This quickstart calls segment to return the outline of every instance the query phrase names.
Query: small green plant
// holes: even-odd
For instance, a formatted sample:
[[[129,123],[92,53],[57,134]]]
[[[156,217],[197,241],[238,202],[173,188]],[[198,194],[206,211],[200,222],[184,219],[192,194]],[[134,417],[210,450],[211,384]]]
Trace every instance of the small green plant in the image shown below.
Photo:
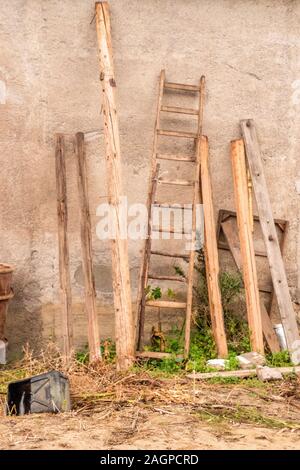
[[[86,346],[86,350],[82,351],[76,353],[76,359],[79,363],[84,364],[88,363],[89,359],[89,353],[87,352],[87,348]]]
[[[173,299],[175,299],[176,295],[173,289],[169,288],[168,287],[167,294],[168,298]]]
[[[145,292],[147,300],[156,300],[161,298],[162,296],[162,292],[160,287],[153,287],[149,285],[148,285],[145,290]]]
[[[267,362],[267,366],[268,365],[272,367],[280,367],[291,366],[293,365],[290,359],[289,352],[287,351],[281,351],[279,352],[267,354],[266,358]]]
[[[163,297],[163,293],[161,288],[157,286],[155,287],[150,286],[152,285],[148,285],[145,290],[146,298],[148,300],[157,300],[162,298]],[[169,288],[168,288],[166,293],[167,297],[171,299],[175,299],[176,295],[176,294],[173,289]]]
[[[226,366],[226,370],[235,370],[239,368],[239,363],[237,358],[237,354],[234,352],[229,352],[228,357],[228,365]]]

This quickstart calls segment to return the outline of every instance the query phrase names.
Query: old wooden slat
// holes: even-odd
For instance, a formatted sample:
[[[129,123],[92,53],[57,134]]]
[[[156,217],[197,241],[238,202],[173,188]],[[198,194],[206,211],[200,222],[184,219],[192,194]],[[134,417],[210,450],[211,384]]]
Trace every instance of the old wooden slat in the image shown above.
[[[195,85],[182,84],[178,83],[166,82],[165,81],[164,88],[174,90],[184,91],[191,92],[198,92],[200,91],[200,87]]]
[[[165,112],[174,113],[191,115],[195,115],[198,116],[198,111],[197,109],[189,108],[178,107],[168,106],[162,106],[161,109],[161,111]]]
[[[159,352],[153,351],[137,351],[136,354],[137,357],[143,359],[155,359],[159,360],[163,359],[175,357],[170,353]],[[176,358],[179,359],[183,359],[183,356],[181,355],[176,355]]]
[[[56,134],[56,141],[55,157],[56,167],[56,181],[57,203],[58,229],[59,261],[60,284],[62,307],[62,312],[63,352],[67,361],[72,354],[73,344],[73,329],[72,306],[72,300],[70,274],[69,250],[67,234],[68,224],[67,193],[66,177],[65,154],[65,149],[64,136],[61,134]]]
[[[154,255],[166,257],[175,258],[189,259],[189,255],[187,254],[172,252],[168,252],[157,250],[151,250],[151,254]]]
[[[86,165],[86,161],[84,141],[84,134],[80,132],[76,134],[76,145],[77,167],[80,214],[81,236],[81,244],[83,265],[83,269],[85,289],[85,308],[88,320],[88,332],[89,358],[90,362],[99,360],[101,357],[99,331],[96,307],[96,296],[92,257],[92,245],[91,224],[88,193],[88,183]]]
[[[208,159],[209,154],[207,137],[202,136],[201,143],[201,174],[202,198],[204,217],[204,230],[205,240],[204,247],[206,274],[208,290],[209,303],[213,334],[215,339],[219,357],[226,357],[228,353],[221,297],[219,282],[219,263],[213,203],[212,194],[212,190]]]
[[[291,300],[287,278],[273,217],[271,204],[265,178],[260,149],[254,122],[251,120],[241,120],[241,127],[246,149],[246,153],[251,176],[260,222],[267,252],[272,279],[287,343],[292,361],[296,364],[300,363],[300,356],[299,352],[300,342],[299,333],[295,314]]]
[[[193,163],[195,162],[195,157],[186,155],[165,154],[159,154],[161,153],[157,154],[157,159],[165,160],[178,161]]]
[[[186,302],[171,301],[155,300],[147,300],[146,303],[146,305],[152,307],[165,308],[184,309],[186,308]]]
[[[234,219],[231,217],[221,223],[222,230],[224,234],[229,247],[238,270],[242,272],[242,260],[240,248],[240,243]],[[261,310],[262,326],[264,337],[272,353],[279,352],[280,350],[280,346],[270,318],[263,300],[260,296],[260,306]]]
[[[287,235],[289,226],[289,222],[287,220],[285,223],[277,224],[282,232],[281,238],[279,242],[282,256],[284,255],[284,252]],[[272,289],[270,301],[269,306],[269,315],[271,316],[275,314],[277,306],[277,301],[274,288],[272,283],[272,285],[273,289]],[[274,219],[275,225],[276,223],[276,219]]]
[[[174,282],[181,282],[185,283],[186,281],[185,279],[178,276],[164,275],[160,275],[152,273],[149,273],[148,275],[148,279],[159,280],[168,280]]]
[[[264,353],[261,313],[257,277],[253,240],[249,216],[249,204],[247,190],[247,179],[244,146],[243,140],[242,139],[231,142],[231,156],[235,198],[241,254],[242,260],[243,275],[246,299],[248,321],[250,332],[250,339],[252,350],[260,353]]]
[[[192,186],[194,185],[194,181],[184,180],[171,180],[159,177],[158,182],[160,184],[172,185],[187,186]]]
[[[169,130],[158,129],[157,132],[159,135],[172,137],[189,138],[195,139],[197,138],[197,134],[195,133],[183,131],[179,131]]]
[[[116,82],[114,72],[109,7],[107,2],[97,2],[95,6],[96,12],[96,23],[100,64],[100,79],[102,94],[102,104],[106,150],[107,178],[108,199],[112,209],[113,222],[115,237],[111,241],[113,282],[115,313],[115,330],[117,361],[118,368],[124,370],[131,366],[134,360],[134,336],[128,256],[128,241],[121,237],[122,219],[120,212],[120,201],[123,194],[119,129],[116,99]]]
[[[218,372],[196,373],[186,374],[186,378],[193,380],[205,380],[215,378],[224,378],[237,377],[241,378],[254,377],[258,374],[256,369],[243,369],[245,370],[222,371]],[[289,366],[291,367],[279,367],[275,369],[284,375],[296,373],[294,374],[300,374],[300,367],[295,367]]]
[[[192,210],[192,204],[181,204],[177,203],[173,204],[167,202],[163,202],[156,200],[155,201],[153,205],[159,207],[160,207],[163,209],[168,209],[172,210],[176,209],[187,210]]]

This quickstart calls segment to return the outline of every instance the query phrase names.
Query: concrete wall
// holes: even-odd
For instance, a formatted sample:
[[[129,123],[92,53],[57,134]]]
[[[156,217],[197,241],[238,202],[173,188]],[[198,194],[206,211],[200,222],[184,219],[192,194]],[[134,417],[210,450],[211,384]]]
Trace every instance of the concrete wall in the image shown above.
[[[234,209],[229,149],[229,141],[239,136],[239,119],[253,117],[257,123],[268,183],[275,217],[288,218],[290,224],[285,259],[293,299],[299,298],[300,237],[299,232],[300,164],[300,47],[300,2],[288,0],[127,0],[111,0],[111,18],[120,114],[121,143],[125,186],[130,202],[145,202],[153,133],[158,78],[161,68],[166,68],[168,80],[194,84],[203,72],[207,78],[207,99],[204,129],[210,140],[212,174],[216,209]],[[47,337],[59,338],[59,307],[54,145],[54,132],[69,133],[67,160],[70,231],[71,270],[77,345],[83,346],[86,342],[79,232],[76,170],[71,135],[77,131],[101,130],[99,77],[95,23],[91,23],[94,12],[94,0],[1,0],[0,19],[0,135],[1,161],[0,184],[1,189],[0,210],[0,261],[16,264],[14,280],[15,297],[10,306],[7,331],[12,353],[18,353],[26,340],[37,347]],[[95,267],[100,320],[103,336],[112,336],[113,316],[109,243],[97,240],[94,235]],[[103,136],[90,134],[87,149],[91,205],[94,227],[97,221],[95,208],[106,198]],[[139,243],[129,242],[131,274],[134,293],[139,263]]]

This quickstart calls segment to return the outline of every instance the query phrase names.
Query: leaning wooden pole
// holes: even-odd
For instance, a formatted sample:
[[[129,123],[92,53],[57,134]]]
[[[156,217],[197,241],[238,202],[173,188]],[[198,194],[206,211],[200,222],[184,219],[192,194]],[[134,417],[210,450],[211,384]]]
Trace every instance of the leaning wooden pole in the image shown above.
[[[219,263],[213,203],[212,194],[212,190],[208,159],[209,153],[208,144],[208,140],[206,136],[202,136],[201,140],[200,149],[201,177],[201,192],[204,216],[204,231],[205,241],[204,246],[205,262],[207,282],[209,302],[210,311],[213,333],[215,340],[219,357],[226,358],[228,353],[222,303],[219,282]]]
[[[267,253],[273,285],[284,330],[287,344],[291,359],[294,364],[300,364],[300,339],[296,316],[294,310],[289,290],[288,282],[277,234],[272,212],[272,208],[263,167],[262,158],[254,121],[251,119],[241,121],[241,127],[246,149],[246,154],[252,181],[257,207],[260,223]]]
[[[258,285],[254,250],[252,232],[249,215],[249,206],[246,163],[245,156],[244,143],[242,139],[231,142],[231,156],[237,217],[238,226],[242,261],[242,267],[246,297],[248,321],[250,332],[250,340],[252,350],[263,354],[264,350],[262,323]]]
[[[64,136],[61,134],[56,134],[56,141],[55,159],[56,163],[56,179],[57,201],[58,229],[59,259],[60,284],[62,305],[62,320],[63,342],[63,353],[67,361],[72,354],[73,342],[72,306],[71,289],[69,262],[69,252],[67,234],[68,215],[67,206],[66,170],[65,163],[65,151]]]
[[[88,193],[88,186],[84,140],[84,134],[80,132],[76,134],[76,149],[77,163],[78,185],[80,211],[81,241],[84,280],[85,286],[85,307],[88,320],[88,332],[89,358],[90,362],[98,361],[101,357],[99,332],[96,307],[96,296],[92,257],[92,245],[91,224]]]
[[[122,239],[121,235],[122,225],[122,219],[120,211],[120,203],[123,192],[122,185],[120,143],[116,98],[116,83],[114,75],[109,7],[107,2],[97,2],[95,6],[96,12],[96,23],[100,64],[100,78],[102,94],[102,109],[106,150],[108,198],[111,208],[111,212],[113,217],[114,237],[111,241],[113,282],[115,313],[115,334],[118,369],[124,370],[131,366],[134,360],[134,336],[128,256],[128,246],[127,239]]]

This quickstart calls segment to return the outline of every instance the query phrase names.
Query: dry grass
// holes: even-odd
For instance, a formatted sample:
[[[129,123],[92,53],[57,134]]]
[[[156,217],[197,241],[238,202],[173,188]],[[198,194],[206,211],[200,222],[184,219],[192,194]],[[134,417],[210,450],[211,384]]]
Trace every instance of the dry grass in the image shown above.
[[[75,360],[66,365],[55,346],[49,345],[48,349],[38,357],[34,357],[29,349],[24,350],[24,359],[10,367],[0,370],[0,400],[4,411],[7,384],[11,381],[56,369],[62,372],[70,379],[73,408],[73,414],[80,416],[88,416],[97,413],[105,419],[112,413],[126,409],[130,410],[131,421],[126,432],[132,433],[138,420],[146,413],[154,411],[163,414],[174,414],[184,411],[203,421],[219,425],[221,421],[225,423],[250,423],[267,427],[282,429],[300,429],[300,404],[299,379],[291,378],[277,384],[261,384],[255,379],[248,379],[235,384],[213,384],[205,382],[196,382],[180,377],[167,378],[154,376],[148,371],[142,369],[125,373],[118,372],[113,364],[105,362],[89,365],[83,364]]]

